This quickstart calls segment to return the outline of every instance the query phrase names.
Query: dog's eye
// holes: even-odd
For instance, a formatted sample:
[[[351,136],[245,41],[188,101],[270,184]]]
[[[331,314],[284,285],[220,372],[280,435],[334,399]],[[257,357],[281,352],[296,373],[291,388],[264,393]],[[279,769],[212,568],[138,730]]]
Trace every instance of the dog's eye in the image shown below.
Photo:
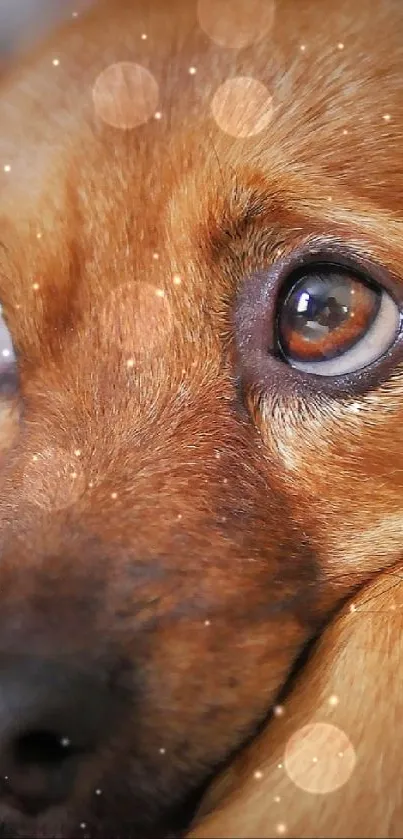
[[[294,277],[290,277],[278,308],[276,322],[276,342],[279,353],[288,364],[305,372],[323,376],[337,376],[354,372],[369,365],[385,354],[395,341],[400,326],[400,311],[390,295],[378,285],[357,276],[349,270],[329,264],[308,265]]]

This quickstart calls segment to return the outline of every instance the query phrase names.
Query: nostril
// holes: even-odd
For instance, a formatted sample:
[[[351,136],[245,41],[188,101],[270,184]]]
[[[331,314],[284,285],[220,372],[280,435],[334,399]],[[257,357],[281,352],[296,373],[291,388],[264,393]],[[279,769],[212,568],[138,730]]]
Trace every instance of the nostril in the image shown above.
[[[4,766],[6,770],[3,785],[3,795],[16,807],[27,814],[34,815],[65,799],[71,790],[77,770],[77,761],[79,750],[73,748],[68,738],[46,729],[38,729],[19,735],[10,742],[3,755]]]
[[[46,730],[39,730],[26,733],[16,739],[14,746],[14,760],[17,765],[22,766],[36,765],[50,768],[62,763],[76,751],[72,746],[69,738]]]
[[[116,705],[121,703],[120,695],[113,692],[109,670],[82,662],[79,669],[69,663],[46,658],[7,656],[0,654],[0,810],[3,802],[22,812],[38,813],[69,800],[79,786],[81,777],[101,746],[109,725],[119,718]]]

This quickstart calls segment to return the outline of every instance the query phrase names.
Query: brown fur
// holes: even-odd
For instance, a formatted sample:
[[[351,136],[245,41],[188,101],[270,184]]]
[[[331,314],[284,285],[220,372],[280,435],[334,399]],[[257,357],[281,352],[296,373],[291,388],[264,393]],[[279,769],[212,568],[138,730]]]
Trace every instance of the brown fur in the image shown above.
[[[190,836],[195,839],[234,837],[238,839],[279,837],[283,824],[287,836],[302,839],[325,837],[332,839],[378,839],[382,837],[400,837],[403,814],[403,786],[399,769],[401,754],[400,720],[403,708],[401,685],[402,629],[402,602],[401,571],[382,577],[363,591],[353,604],[354,612],[348,608],[331,623],[289,697],[263,733],[208,793]],[[324,722],[336,726],[347,735],[355,750],[356,762],[350,778],[339,788],[327,794],[310,792],[298,787],[287,773],[284,761],[285,749],[289,739],[305,725]],[[326,780],[328,752],[324,741],[318,742],[318,756]]]
[[[304,645],[356,589],[401,560],[403,463],[400,435],[403,408],[400,366],[363,392],[296,400],[276,379],[265,392],[238,386],[234,312],[245,278],[305,241],[347,244],[398,277],[402,266],[402,5],[396,2],[279,1],[272,37],[239,52],[214,45],[198,27],[195,3],[182,0],[110,0],[82,21],[76,21],[6,77],[0,99],[1,140],[0,295],[20,359],[20,392],[4,435],[0,495],[0,655],[11,650],[73,656],[79,666],[106,659],[119,689],[129,681],[130,700],[97,753],[84,764],[69,804],[31,822],[14,819],[16,834],[71,837],[82,820],[93,837],[165,836],[175,829],[184,800],[253,733],[270,708]],[[159,82],[162,118],[130,131],[109,128],[95,116],[90,92],[99,73],[112,62],[132,59],[149,68]],[[266,132],[246,141],[232,140],[219,130],[210,116],[210,100],[219,83],[236,74],[255,76],[273,91],[275,114]],[[291,726],[288,716],[251,751],[227,808],[196,835],[272,835],[263,800],[253,816],[256,787],[247,780],[250,766],[271,759],[267,751],[282,748]],[[328,685],[330,663],[347,631],[353,654],[340,657],[340,677],[348,685],[356,647],[374,634],[372,617],[358,631],[337,618],[290,704],[301,721],[322,711],[306,685]],[[350,782],[357,836],[398,836],[400,787],[392,817],[380,807],[376,832],[369,833],[366,768]],[[287,821],[298,836],[315,835],[305,800],[291,789]],[[345,728],[373,704],[367,694],[336,710]],[[373,654],[366,679],[382,679],[379,696],[385,721],[390,679]],[[347,810],[329,816],[334,836],[346,836]],[[374,734],[367,746],[368,765],[380,739]],[[95,803],[91,791],[99,785],[105,792]],[[235,828],[239,805],[246,815]],[[397,639],[399,621],[390,624]]]

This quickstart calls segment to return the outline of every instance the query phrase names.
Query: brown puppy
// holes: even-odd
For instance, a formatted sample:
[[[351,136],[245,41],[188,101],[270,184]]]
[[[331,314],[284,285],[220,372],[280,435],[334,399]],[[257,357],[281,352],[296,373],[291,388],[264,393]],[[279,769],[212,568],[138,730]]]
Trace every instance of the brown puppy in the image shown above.
[[[0,98],[0,299],[17,360],[4,362],[0,528],[0,651],[1,681],[0,728],[1,820],[5,836],[111,837],[168,836],[185,828],[192,796],[255,730],[275,700],[301,650],[347,596],[401,558],[403,465],[399,433],[403,412],[401,379],[402,151],[402,4],[291,0],[249,8],[176,0],[109,0],[84,19],[74,18],[58,37],[7,76]]]

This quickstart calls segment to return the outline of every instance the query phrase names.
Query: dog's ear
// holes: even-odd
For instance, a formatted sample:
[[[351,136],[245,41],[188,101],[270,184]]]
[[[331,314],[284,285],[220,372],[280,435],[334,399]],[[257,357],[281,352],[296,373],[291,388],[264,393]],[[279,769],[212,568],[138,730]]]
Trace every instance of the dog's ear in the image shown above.
[[[217,782],[207,795],[188,839],[209,839],[213,837],[268,838],[284,835],[305,839],[325,836],[340,839],[367,837],[399,837],[403,821],[403,782],[401,770],[401,739],[399,732],[403,709],[403,590],[401,572],[397,570],[382,577],[361,592],[355,602],[346,607],[327,629],[291,693],[282,705],[275,708],[273,716],[263,733]]]

